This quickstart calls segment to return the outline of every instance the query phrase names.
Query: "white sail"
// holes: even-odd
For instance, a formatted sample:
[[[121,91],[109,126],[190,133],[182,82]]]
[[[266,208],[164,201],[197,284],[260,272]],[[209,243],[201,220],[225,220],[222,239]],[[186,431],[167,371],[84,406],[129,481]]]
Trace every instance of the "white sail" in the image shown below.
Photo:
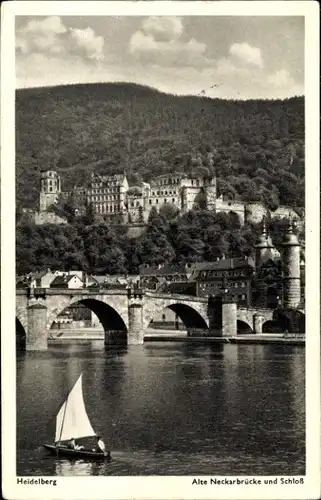
[[[96,436],[95,432],[92,427],[85,409],[82,390],[82,373],[73,388],[69,394],[67,399],[58,412],[56,419],[56,426],[55,441],[64,441],[73,438],[78,439],[83,437]]]

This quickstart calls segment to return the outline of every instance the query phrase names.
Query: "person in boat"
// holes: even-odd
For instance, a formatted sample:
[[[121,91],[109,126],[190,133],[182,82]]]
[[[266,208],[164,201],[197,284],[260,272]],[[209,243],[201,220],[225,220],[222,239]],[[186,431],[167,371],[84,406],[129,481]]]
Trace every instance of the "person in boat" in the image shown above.
[[[95,452],[102,453],[106,456],[110,458],[110,452],[106,450],[105,444],[99,435],[97,435],[97,443]]]
[[[69,446],[69,448],[76,450],[84,450],[84,447],[80,445],[77,444],[74,438],[73,437],[70,441]]]

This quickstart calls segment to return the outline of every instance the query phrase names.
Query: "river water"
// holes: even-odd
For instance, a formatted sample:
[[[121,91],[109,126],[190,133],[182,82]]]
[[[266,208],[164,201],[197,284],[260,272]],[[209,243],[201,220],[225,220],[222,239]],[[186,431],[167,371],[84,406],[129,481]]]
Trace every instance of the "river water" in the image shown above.
[[[305,474],[305,348],[284,345],[193,345],[186,343],[155,343],[105,350],[101,342],[93,342],[88,345],[66,344],[49,348],[45,353],[17,353],[17,475],[287,475]],[[42,443],[52,443],[53,439],[56,413],[81,372],[83,376],[85,405],[94,429],[102,436],[113,457],[110,463],[92,463],[80,460],[70,461],[48,456],[42,449]]]

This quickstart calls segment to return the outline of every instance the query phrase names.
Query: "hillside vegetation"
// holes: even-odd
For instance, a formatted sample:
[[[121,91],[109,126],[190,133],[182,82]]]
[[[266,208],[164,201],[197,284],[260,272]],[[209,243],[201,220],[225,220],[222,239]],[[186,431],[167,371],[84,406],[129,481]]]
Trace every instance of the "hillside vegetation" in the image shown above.
[[[219,192],[236,199],[251,200],[260,200],[272,209],[280,204],[289,205],[295,208],[304,206],[304,97],[270,101],[259,100],[243,101],[231,101],[201,97],[168,95],[147,87],[125,83],[105,84],[87,84],[56,87],[18,90],[16,96],[16,150],[17,206],[35,208],[38,200],[40,171],[45,168],[57,169],[62,177],[63,190],[68,190],[75,184],[88,184],[91,172],[95,171],[107,174],[126,171],[131,185],[167,172],[179,171],[192,172],[203,167],[194,158],[200,154],[205,157],[208,150],[213,152]]]
[[[81,269],[93,274],[137,273],[141,264],[157,265],[168,263],[179,265],[193,262],[212,261],[221,256],[238,257],[253,254],[253,246],[261,229],[261,224],[247,224],[241,227],[236,214],[213,213],[205,210],[190,211],[179,218],[163,205],[158,214],[154,207],[151,211],[146,231],[136,239],[129,238],[123,228],[95,222],[92,214],[76,218],[72,223],[65,226],[36,226],[28,224],[18,224],[16,235],[16,263],[17,275],[49,267],[62,270]],[[280,249],[287,220],[272,219],[267,222],[275,246]],[[304,234],[304,226],[299,235],[301,241]]]

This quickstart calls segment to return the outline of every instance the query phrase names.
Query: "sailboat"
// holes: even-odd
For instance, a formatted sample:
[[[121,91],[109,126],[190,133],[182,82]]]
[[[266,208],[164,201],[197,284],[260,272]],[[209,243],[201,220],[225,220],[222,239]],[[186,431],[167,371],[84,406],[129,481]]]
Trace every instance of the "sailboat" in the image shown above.
[[[86,411],[83,397],[82,384],[82,374],[81,374],[60,409],[56,417],[56,424],[54,444],[43,444],[44,448],[57,456],[62,455],[66,457],[77,458],[110,459],[110,452],[103,452],[81,448],[74,448],[67,444],[72,440],[97,436],[91,424]]]

